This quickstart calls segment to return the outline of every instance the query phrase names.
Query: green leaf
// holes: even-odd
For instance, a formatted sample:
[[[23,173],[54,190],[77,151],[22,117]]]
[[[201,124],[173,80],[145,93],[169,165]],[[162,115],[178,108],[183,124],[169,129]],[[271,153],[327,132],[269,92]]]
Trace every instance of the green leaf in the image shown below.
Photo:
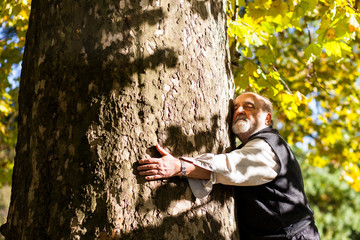
[[[259,49],[256,51],[256,55],[261,63],[264,65],[274,64],[275,59],[271,50],[266,48],[267,49]]]
[[[263,21],[260,23],[263,29],[269,34],[270,34],[274,33],[275,29],[274,25],[270,22],[266,21]]]
[[[238,0],[238,3],[239,7],[245,7],[246,5],[246,1],[244,0]]]
[[[304,50],[304,56],[307,64],[311,63],[312,62],[318,57],[319,57],[321,53],[321,49],[320,45],[315,43],[311,43],[311,44],[307,46]]]

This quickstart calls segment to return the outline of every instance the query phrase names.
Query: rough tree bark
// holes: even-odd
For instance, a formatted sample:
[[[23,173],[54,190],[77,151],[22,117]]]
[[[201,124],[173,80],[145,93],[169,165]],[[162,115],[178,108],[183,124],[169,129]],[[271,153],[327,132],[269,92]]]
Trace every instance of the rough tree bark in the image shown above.
[[[151,0],[55,1],[33,0],[22,71],[19,101],[20,105],[19,132],[13,179],[13,188],[7,224],[1,228],[7,239],[238,239],[234,214],[234,202],[230,187],[216,186],[210,197],[200,200],[193,198],[187,180],[176,178],[165,181],[145,182],[134,169],[138,160],[148,155],[155,156],[154,145],[159,143],[177,156],[184,155],[191,156],[206,152],[221,153],[232,147],[229,126],[229,107],[233,92],[233,84],[229,66],[226,33],[225,1],[209,0]]]

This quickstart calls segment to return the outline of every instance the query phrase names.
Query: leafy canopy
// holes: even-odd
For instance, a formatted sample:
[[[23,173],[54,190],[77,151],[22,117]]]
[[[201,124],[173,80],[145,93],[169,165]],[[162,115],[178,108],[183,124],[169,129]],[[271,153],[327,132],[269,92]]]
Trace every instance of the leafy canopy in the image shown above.
[[[360,191],[360,146],[358,141],[360,133],[360,87],[359,69],[360,63],[359,53],[360,19],[360,1],[326,0],[297,0],[293,1],[271,0],[230,0],[228,4],[228,31],[232,65],[237,92],[253,90],[271,98],[277,107],[277,125],[290,144],[301,143],[308,151],[306,157],[307,161],[316,166],[323,167],[330,165],[343,170],[341,176],[356,191]]]
[[[17,135],[17,119],[18,113],[17,109],[18,85],[19,79],[15,76],[14,78],[14,67],[20,64],[22,57],[23,48],[25,43],[25,35],[27,30],[30,11],[30,1],[22,0],[3,0],[0,4],[0,22],[1,26],[0,31],[0,185],[3,183],[9,183],[11,179],[13,160],[15,153],[14,149]]]

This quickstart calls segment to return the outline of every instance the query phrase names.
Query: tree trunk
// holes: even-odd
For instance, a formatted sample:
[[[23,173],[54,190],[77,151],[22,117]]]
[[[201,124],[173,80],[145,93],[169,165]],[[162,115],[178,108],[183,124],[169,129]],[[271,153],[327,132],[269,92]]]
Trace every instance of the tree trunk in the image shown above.
[[[2,229],[8,239],[214,239],[237,239],[232,191],[230,187],[216,186],[210,196],[202,200],[194,198],[186,180],[177,178],[160,181],[146,182],[135,169],[137,160],[149,155],[155,156],[154,146],[158,142],[176,156],[193,156],[205,152],[220,153],[232,148],[229,125],[230,113],[230,100],[233,96],[233,86],[228,57],[226,30],[225,1],[157,0],[50,1],[33,0],[24,56],[19,99],[20,108],[18,144],[14,170],[11,203],[7,223]]]

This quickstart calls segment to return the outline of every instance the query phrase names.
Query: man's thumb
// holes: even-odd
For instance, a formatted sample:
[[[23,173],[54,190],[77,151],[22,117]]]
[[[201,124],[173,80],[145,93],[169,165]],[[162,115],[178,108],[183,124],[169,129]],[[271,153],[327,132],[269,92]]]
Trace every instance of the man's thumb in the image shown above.
[[[158,144],[157,143],[156,147],[159,152],[159,153],[163,156],[170,154]]]

